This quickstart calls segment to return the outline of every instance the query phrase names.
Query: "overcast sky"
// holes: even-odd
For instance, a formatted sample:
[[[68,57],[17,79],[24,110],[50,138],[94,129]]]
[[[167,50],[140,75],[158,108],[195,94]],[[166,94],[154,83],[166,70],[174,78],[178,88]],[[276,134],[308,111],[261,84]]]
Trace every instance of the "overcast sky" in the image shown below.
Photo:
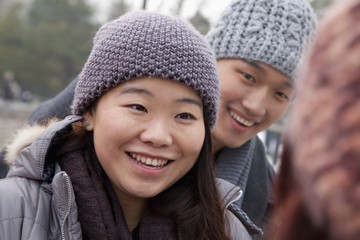
[[[184,0],[183,10],[180,14],[183,18],[188,18],[192,17],[201,4],[201,12],[209,19],[211,23],[214,23],[228,4],[230,4],[231,0]],[[160,12],[166,14],[171,14],[173,9],[175,9],[177,2],[176,0],[147,0],[147,10]],[[98,12],[99,17],[99,21],[103,21],[106,15],[106,11],[110,8],[112,2],[117,0],[88,0],[91,4],[95,6]],[[143,4],[143,0],[124,0],[131,6],[131,10],[140,10]]]

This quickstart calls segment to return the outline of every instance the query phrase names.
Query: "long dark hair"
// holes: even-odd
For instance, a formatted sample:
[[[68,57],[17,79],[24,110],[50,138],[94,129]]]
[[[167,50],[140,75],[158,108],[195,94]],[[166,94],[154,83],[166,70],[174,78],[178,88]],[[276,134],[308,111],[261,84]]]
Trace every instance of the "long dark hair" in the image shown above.
[[[225,208],[221,202],[219,194],[216,186],[214,169],[215,165],[213,158],[211,146],[211,134],[206,113],[206,107],[204,107],[203,113],[204,117],[205,133],[205,139],[199,157],[191,170],[171,187],[149,200],[149,210],[156,215],[172,219],[175,224],[178,239],[183,240],[193,239],[200,240],[225,240],[229,239],[225,229],[225,223],[224,212]],[[73,123],[73,130],[66,135],[61,144],[56,150],[56,156],[72,150],[83,148],[86,146],[86,134],[80,122]]]

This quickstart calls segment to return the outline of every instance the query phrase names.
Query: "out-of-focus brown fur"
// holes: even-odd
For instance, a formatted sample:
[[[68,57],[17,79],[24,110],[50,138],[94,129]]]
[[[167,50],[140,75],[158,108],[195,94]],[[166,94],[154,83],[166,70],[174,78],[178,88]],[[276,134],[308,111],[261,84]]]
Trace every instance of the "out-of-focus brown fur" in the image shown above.
[[[285,150],[282,159],[283,163],[277,188],[278,199],[280,208],[277,210],[276,221],[281,225],[274,238],[278,240],[311,239],[328,239],[355,240],[360,239],[360,24],[360,0],[340,1],[330,10],[322,21],[306,68],[301,81],[297,89],[297,94],[290,120],[290,125],[285,138]],[[304,232],[308,233],[307,237],[303,236]]]

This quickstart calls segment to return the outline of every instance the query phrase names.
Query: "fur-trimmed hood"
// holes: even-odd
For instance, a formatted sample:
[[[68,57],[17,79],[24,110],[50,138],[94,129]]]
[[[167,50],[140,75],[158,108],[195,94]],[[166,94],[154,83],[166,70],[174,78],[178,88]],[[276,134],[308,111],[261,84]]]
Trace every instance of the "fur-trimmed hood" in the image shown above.
[[[43,180],[43,174],[46,155],[52,143],[52,140],[64,134],[71,129],[71,124],[82,119],[80,116],[68,116],[63,121],[55,120],[51,120],[45,125],[26,126],[18,131],[15,135],[14,140],[9,143],[6,147],[5,162],[11,166],[7,176],[9,177],[14,176],[19,176],[31,179],[39,180]]]
[[[61,121],[58,119],[52,119],[45,124],[43,125],[35,124],[37,125],[29,125],[27,124],[23,127],[17,130],[10,141],[6,146],[5,144],[5,153],[4,162],[9,166],[13,163],[21,151],[23,149],[31,145],[45,130],[56,122]]]

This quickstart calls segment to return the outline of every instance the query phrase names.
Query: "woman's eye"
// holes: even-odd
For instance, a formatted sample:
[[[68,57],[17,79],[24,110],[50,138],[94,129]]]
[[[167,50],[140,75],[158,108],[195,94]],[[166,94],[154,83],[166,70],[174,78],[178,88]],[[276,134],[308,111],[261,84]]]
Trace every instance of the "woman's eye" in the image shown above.
[[[125,106],[128,107],[138,111],[145,112],[147,113],[147,109],[141,105],[135,104],[132,104]]]
[[[183,112],[185,113],[181,113],[177,115],[176,114],[176,118],[179,118],[187,120],[195,120],[194,114],[193,116],[191,113]]]
[[[243,72],[241,72],[242,76],[248,80],[252,82],[255,82],[255,78],[251,75],[247,73]]]

